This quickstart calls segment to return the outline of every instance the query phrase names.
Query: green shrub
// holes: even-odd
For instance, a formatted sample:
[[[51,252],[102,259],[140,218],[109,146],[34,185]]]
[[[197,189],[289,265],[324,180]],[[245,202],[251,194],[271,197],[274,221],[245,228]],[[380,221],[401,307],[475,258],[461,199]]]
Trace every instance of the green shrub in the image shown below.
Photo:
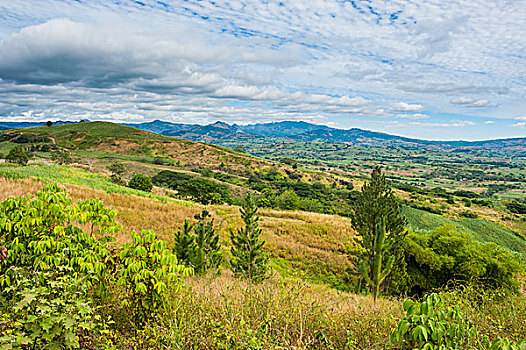
[[[106,295],[108,283],[112,276],[110,271],[113,261],[110,252],[112,237],[105,234],[116,232],[120,228],[115,223],[115,212],[103,207],[100,201],[92,199],[81,201],[73,205],[66,192],[56,185],[48,185],[33,196],[10,198],[0,203],[0,245],[2,251],[0,267],[0,283],[2,290],[0,297],[0,310],[3,315],[8,314],[10,322],[6,328],[0,330],[0,344],[5,348],[16,346],[29,346],[33,348],[65,348],[78,347],[78,337],[76,333],[81,329],[93,329],[98,321],[89,298],[93,295],[99,297]],[[90,227],[90,232],[85,232],[75,225]]]
[[[12,147],[9,152],[5,157],[6,161],[13,163],[16,163],[20,165],[25,165],[29,162],[29,158],[22,148],[22,147],[17,145],[17,146]]]
[[[150,178],[142,174],[135,174],[130,180],[128,184],[128,187],[146,192],[151,192],[153,186],[152,182]]]
[[[441,349],[445,350],[454,349],[465,349],[467,343],[473,335],[472,325],[464,319],[459,307],[445,307],[443,299],[439,294],[432,294],[425,297],[421,303],[412,301],[408,299],[404,301],[403,307],[406,312],[406,316],[400,321],[397,328],[391,335],[391,343],[402,349]]]
[[[88,297],[87,285],[83,283],[81,279],[74,277],[71,268],[61,267],[69,271],[56,273],[52,272],[38,272],[28,275],[26,270],[12,267],[11,275],[15,276],[12,284],[4,291],[13,296],[7,300],[7,321],[0,332],[0,348],[5,349],[21,348],[44,349],[64,349],[79,348],[79,330],[93,330],[98,327],[102,327],[101,317],[95,314],[95,309]]]
[[[404,249],[409,277],[409,283],[408,288],[411,293],[421,295],[434,289],[443,287],[454,280],[463,284],[472,283],[479,283],[488,288],[499,287],[507,288],[512,290],[516,289],[517,285],[514,275],[524,269],[511,254],[494,243],[481,243],[472,239],[469,235],[458,232],[453,225],[445,225],[435,230],[431,234],[409,233],[404,243]]]
[[[126,293],[121,305],[131,310],[134,322],[137,327],[142,327],[148,322],[159,318],[166,310],[166,292],[169,284],[177,289],[181,283],[179,275],[188,276],[192,270],[178,264],[176,256],[167,249],[166,242],[158,239],[153,231],[144,231],[140,233],[132,232],[132,242],[123,244],[119,254],[122,268],[118,273],[118,285],[122,286]]]

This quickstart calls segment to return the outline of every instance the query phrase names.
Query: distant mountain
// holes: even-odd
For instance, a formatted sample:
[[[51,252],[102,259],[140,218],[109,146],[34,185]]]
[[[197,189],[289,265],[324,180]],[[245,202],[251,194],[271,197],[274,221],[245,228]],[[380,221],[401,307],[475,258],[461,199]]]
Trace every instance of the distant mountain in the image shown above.
[[[290,137],[298,135],[317,130],[327,130],[333,128],[323,125],[312,124],[302,121],[284,121],[278,122],[238,126],[238,129],[244,131],[244,132],[262,136],[273,137]]]
[[[302,142],[318,142],[341,143],[364,146],[403,147],[422,147],[430,149],[449,149],[464,148],[488,150],[499,150],[503,148],[526,151],[526,138],[517,138],[480,141],[432,141],[409,138],[356,128],[348,129],[338,129],[323,125],[319,125],[301,121],[287,121],[246,125],[232,125],[219,121],[206,125],[175,123],[157,120],[151,122],[139,123],[121,123],[124,125],[163,135],[195,141],[211,143],[230,147],[237,144],[257,143],[273,143],[297,141]],[[15,122],[0,122],[0,130],[27,127],[40,126],[45,123]],[[56,121],[54,125],[77,123]]]
[[[36,127],[45,125],[45,122],[0,122],[0,130],[6,130],[20,128]]]
[[[242,143],[247,142],[260,143],[300,141],[305,142],[316,142],[345,143],[363,146],[373,146],[424,147],[430,149],[444,149],[467,148],[485,149],[490,150],[504,148],[511,149],[526,150],[526,138],[501,139],[482,141],[433,141],[409,138],[356,128],[348,129],[340,129],[299,121],[288,121],[247,125],[232,125],[219,121],[209,125],[185,124],[177,124],[155,120],[154,122],[137,124],[125,124],[141,129],[166,135],[190,140],[230,146],[238,141]]]

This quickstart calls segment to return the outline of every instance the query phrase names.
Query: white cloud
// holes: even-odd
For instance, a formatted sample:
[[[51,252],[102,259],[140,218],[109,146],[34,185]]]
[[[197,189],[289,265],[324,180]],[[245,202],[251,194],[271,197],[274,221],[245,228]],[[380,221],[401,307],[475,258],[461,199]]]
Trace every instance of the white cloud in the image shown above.
[[[403,102],[398,102],[396,103],[392,103],[391,105],[391,109],[396,112],[417,112],[423,110],[423,105],[417,104],[411,104]]]
[[[299,0],[276,2],[253,1],[217,2],[206,0],[195,2],[170,1],[162,2],[109,2],[98,0],[84,2],[48,1],[5,1],[0,6],[0,116],[11,119],[24,115],[28,118],[51,115],[62,117],[90,114],[94,119],[97,114],[135,118],[175,118],[203,120],[217,116],[246,123],[257,117],[306,119],[320,115],[329,122],[356,114],[377,121],[391,118],[422,119],[425,111],[431,124],[455,124],[449,120],[453,114],[462,119],[512,118],[524,112],[526,64],[523,52],[526,45],[525,8],[521,1],[504,1],[497,6],[490,0],[415,1],[395,0],[387,2],[380,0],[345,2],[334,0],[308,2]]]
[[[424,119],[429,118],[429,115],[418,113],[414,113],[416,114],[400,114],[394,115],[399,118],[412,119]]]
[[[489,105],[490,101],[485,99],[477,100],[476,100],[472,98],[460,97],[462,98],[454,98],[450,100],[450,103],[459,105],[463,105],[467,107],[485,107]]]
[[[493,124],[496,122],[492,120],[488,120],[490,121],[485,121],[484,124]]]
[[[512,124],[511,127],[524,127],[526,126],[526,122],[517,122],[519,123]]]

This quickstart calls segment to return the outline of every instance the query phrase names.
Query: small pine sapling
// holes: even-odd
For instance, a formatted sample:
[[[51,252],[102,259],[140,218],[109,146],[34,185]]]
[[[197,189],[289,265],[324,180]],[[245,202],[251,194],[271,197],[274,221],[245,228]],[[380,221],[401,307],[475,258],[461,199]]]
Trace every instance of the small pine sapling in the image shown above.
[[[174,234],[174,245],[172,249],[172,253],[176,255],[178,262],[187,266],[194,267],[194,260],[196,256],[197,251],[197,247],[195,243],[195,238],[192,232],[194,225],[187,220],[185,220],[181,231],[176,231]]]
[[[257,215],[257,207],[252,197],[248,195],[244,199],[241,210],[241,216],[245,225],[243,228],[230,232],[232,245],[231,251],[232,257],[230,261],[231,268],[235,275],[257,283],[269,277],[269,261],[268,256],[264,253],[262,248],[265,242],[259,238],[262,231],[259,227],[259,218]]]
[[[193,261],[195,272],[196,274],[205,273],[210,268],[218,268],[223,258],[220,250],[219,237],[214,228],[214,220],[207,221],[207,218],[211,216],[207,210],[203,210],[201,214],[197,214],[193,217],[198,221],[194,228],[196,251]]]

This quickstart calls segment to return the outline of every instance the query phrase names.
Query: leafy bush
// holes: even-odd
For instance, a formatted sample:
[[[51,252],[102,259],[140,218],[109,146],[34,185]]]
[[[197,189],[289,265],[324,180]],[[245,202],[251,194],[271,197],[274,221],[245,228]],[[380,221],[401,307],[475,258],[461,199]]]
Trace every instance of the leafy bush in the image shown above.
[[[493,243],[480,243],[472,239],[466,234],[458,232],[453,225],[446,225],[437,229],[430,234],[409,233],[404,244],[405,257],[409,276],[408,289],[413,294],[422,294],[433,289],[443,287],[451,281],[457,281],[463,283],[478,282],[487,287],[500,287],[515,289],[518,285],[513,275],[523,269],[512,254]]]
[[[22,268],[29,272],[36,271],[53,271],[64,266],[73,268],[76,276],[85,276],[87,282],[97,279],[99,285],[103,285],[107,270],[107,263],[111,262],[110,245],[114,238],[107,235],[116,232],[121,228],[115,222],[116,213],[104,207],[99,200],[91,199],[79,201],[75,206],[64,190],[55,185],[47,185],[33,196],[10,198],[0,203],[0,244],[7,249],[8,256],[0,266],[0,284],[4,286],[10,285],[13,279],[10,275],[10,267],[14,266]],[[83,232],[76,224],[91,227],[91,233]],[[63,273],[71,273],[66,268]]]
[[[9,152],[5,157],[6,161],[13,163],[16,163],[20,165],[25,165],[29,162],[29,158],[22,148],[22,147],[17,145],[17,146],[12,147]]]
[[[144,231],[140,233],[132,232],[132,242],[123,244],[119,256],[123,267],[118,273],[118,285],[122,286],[126,292],[122,305],[126,308],[131,309],[135,325],[141,327],[149,321],[159,318],[166,310],[166,300],[165,295],[169,284],[177,289],[181,283],[179,275],[188,276],[192,270],[176,263],[178,258],[167,249],[166,242],[158,239],[153,231]]]
[[[102,327],[101,317],[95,314],[95,308],[89,300],[87,293],[87,285],[80,279],[72,276],[72,268],[62,267],[61,270],[66,269],[68,273],[41,272],[41,271],[28,275],[26,271],[16,268],[12,268],[13,284],[6,288],[5,292],[13,296],[7,300],[7,317],[9,321],[3,327],[0,338],[1,349],[9,349],[26,346],[35,349],[42,349],[79,348],[79,337],[76,333],[80,330],[92,330],[97,327]]]
[[[110,250],[113,237],[105,235],[116,232],[119,228],[115,223],[115,212],[105,208],[100,201],[91,199],[73,205],[66,192],[55,185],[48,185],[33,196],[10,198],[0,203],[0,244],[3,248],[0,266],[0,283],[2,290],[0,297],[0,309],[3,314],[12,315],[12,322],[2,331],[1,344],[8,347],[14,344],[42,348],[78,347],[78,337],[76,333],[80,328],[91,329],[96,325],[89,320],[95,320],[94,310],[89,301],[88,289],[97,296],[104,296],[111,276],[110,268],[113,264]],[[77,225],[88,226],[91,232],[84,232]]]
[[[151,191],[153,187],[152,180],[148,177],[142,174],[135,174],[130,180],[128,184],[128,187],[146,192],[151,192]]]
[[[421,303],[412,301],[408,299],[404,301],[403,307],[406,312],[405,316],[399,323],[397,329],[391,334],[391,342],[402,349],[466,349],[465,344],[473,334],[472,325],[464,319],[459,307],[445,307],[443,299],[439,294],[432,294],[425,297]]]

